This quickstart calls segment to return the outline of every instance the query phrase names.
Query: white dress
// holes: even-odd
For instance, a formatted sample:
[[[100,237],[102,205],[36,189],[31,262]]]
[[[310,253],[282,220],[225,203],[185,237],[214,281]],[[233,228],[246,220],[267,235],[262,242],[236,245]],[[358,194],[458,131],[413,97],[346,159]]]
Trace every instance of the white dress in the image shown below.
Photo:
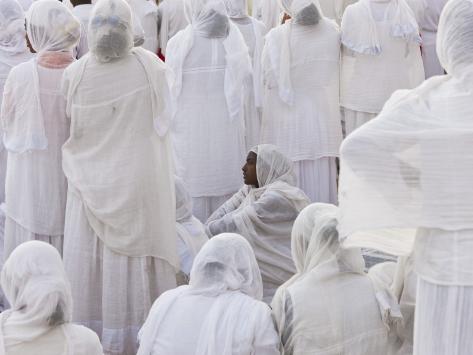
[[[26,85],[31,79],[24,69],[33,65],[37,70],[39,82],[39,92],[46,136],[48,140],[48,147],[44,150],[33,150],[22,153],[8,152],[8,166],[6,180],[6,189],[5,258],[19,244],[29,240],[40,240],[48,242],[54,246],[62,253],[63,234],[67,186],[65,177],[61,167],[62,155],[61,148],[69,135],[69,121],[66,116],[65,109],[65,101],[59,89],[64,69],[51,69],[37,65],[35,61],[30,61],[14,68],[10,73],[10,80],[18,85]],[[4,105],[8,105],[9,97],[5,95]]]
[[[151,102],[156,91],[150,89],[155,85],[162,85],[163,78],[160,64],[151,53],[141,48],[135,48],[131,54],[110,63],[99,63],[90,52],[68,69],[64,76],[64,88],[71,116],[71,137],[64,146],[64,170],[69,180],[65,228],[64,263],[71,283],[74,302],[73,321],[93,329],[100,337],[106,354],[136,354],[136,337],[154,300],[163,292],[176,286],[175,276],[178,263],[176,250],[174,196],[168,134],[160,138],[153,128],[153,113]],[[128,120],[134,113],[140,112],[135,121]],[[148,82],[149,75],[155,75],[156,81]],[[158,107],[162,105],[163,96],[158,96]],[[115,125],[110,125],[110,116],[115,117]],[[170,207],[165,212],[163,203]],[[126,169],[116,168],[120,166],[128,165]],[[129,73],[120,76],[115,73]],[[158,95],[164,94],[159,88]],[[98,145],[101,149],[92,149]]]
[[[177,111],[173,121],[172,131],[176,164],[176,174],[184,180],[193,199],[194,215],[203,222],[241,186],[241,176],[239,172],[246,156],[244,133],[244,120],[243,115],[232,120],[229,116],[229,112],[224,89],[226,62],[225,51],[223,43],[225,38],[208,38],[197,32],[193,34],[193,45],[185,59],[182,70],[182,89],[177,102]],[[167,46],[167,63],[181,54],[170,46],[176,46],[181,40],[181,36],[175,36]]]
[[[262,130],[261,137],[262,143],[273,143],[295,163],[295,170],[298,177],[298,185],[313,202],[326,202],[335,203],[337,199],[336,164],[335,160],[338,155],[338,149],[342,139],[339,105],[339,75],[340,37],[338,28],[333,21],[323,18],[316,26],[303,26],[295,24],[286,24],[274,29],[267,35],[265,48],[263,52],[264,89]],[[294,105],[288,105],[280,98],[277,80],[280,44],[290,30],[290,50],[292,60],[290,72],[294,95]]]

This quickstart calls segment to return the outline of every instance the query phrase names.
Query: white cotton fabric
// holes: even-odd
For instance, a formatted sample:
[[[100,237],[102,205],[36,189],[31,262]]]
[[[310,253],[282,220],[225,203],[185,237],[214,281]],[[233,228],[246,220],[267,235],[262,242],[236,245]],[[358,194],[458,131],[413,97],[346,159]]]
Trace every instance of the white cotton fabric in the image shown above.
[[[269,307],[260,301],[263,293],[261,277],[256,259],[249,243],[237,234],[222,234],[211,239],[198,254],[191,272],[190,284],[165,293],[155,302],[146,322],[139,335],[140,347],[137,355],[165,354],[170,355],[190,354],[203,355],[271,355],[279,354],[277,349],[278,339],[271,320]]]
[[[319,0],[320,6],[324,15],[325,16],[336,21],[339,25],[340,24],[345,10],[347,6],[356,2],[358,0]]]
[[[315,201],[319,202],[336,204],[338,200],[337,171],[337,162],[335,157],[325,157],[314,160],[302,160],[294,162],[294,169],[297,179],[297,186],[306,194],[310,201]]]
[[[103,352],[97,335],[88,329],[71,324],[72,301],[70,288],[59,253],[51,246],[46,243],[35,241],[30,241],[19,246],[10,256],[3,267],[1,277],[1,284],[11,308],[0,315],[0,353],[12,355],[31,353],[42,355],[50,354],[101,355]]]
[[[471,229],[471,210],[469,194],[472,194],[468,170],[460,171],[469,166],[469,156],[465,155],[465,145],[469,142],[472,92],[471,80],[473,59],[471,46],[473,34],[469,26],[473,17],[473,3],[465,0],[455,0],[444,11],[439,28],[438,50],[441,61],[450,75],[443,77],[431,78],[415,90],[397,92],[388,102],[380,116],[350,135],[341,147],[340,205],[341,209],[341,238],[348,238],[347,244],[370,244],[393,254],[404,255],[410,253],[417,228],[436,228],[448,231],[458,231]],[[460,235],[457,243],[449,244],[450,237],[447,232],[443,238],[436,240],[444,246],[437,245],[434,250],[456,250],[448,259],[458,257],[466,263],[470,254],[467,248],[455,248],[463,243]],[[469,284],[473,279],[466,268],[460,282]],[[447,282],[440,274],[431,278],[443,282]],[[467,264],[452,262],[458,269]],[[424,237],[419,241],[426,241],[434,239]],[[469,237],[462,237],[467,242]]]
[[[264,300],[269,303],[277,288],[294,274],[295,268],[290,256],[290,233],[295,219],[300,211],[309,204],[309,200],[301,190],[294,186],[295,178],[291,161],[283,155],[272,145],[260,145],[252,150],[257,156],[256,169],[259,187],[244,186],[230,199],[211,215],[206,224],[210,234],[214,235],[225,232],[235,232],[240,234],[248,240],[253,248],[261,270],[264,288]]]
[[[158,4],[158,15],[159,47],[163,56],[166,56],[166,50],[168,41],[177,33],[187,27],[189,20],[187,19],[184,7],[185,1],[183,0],[164,0]]]
[[[189,275],[195,257],[202,247],[208,240],[204,227],[200,221],[193,216],[192,207],[192,199],[187,190],[183,181],[177,177],[175,179],[176,201],[176,227],[178,242],[178,250],[180,261],[180,270]]]
[[[239,170],[245,154],[244,130],[245,84],[251,77],[251,65],[247,47],[241,34],[236,26],[228,20],[222,3],[194,0],[190,6],[191,24],[171,39],[167,44],[166,61],[174,71],[175,79],[172,88],[172,97],[176,110],[174,117],[172,131],[177,175],[184,180],[192,197],[214,197],[226,195],[237,191],[240,185],[240,177],[234,173]],[[213,98],[210,105],[208,99]],[[212,136],[209,140],[209,131]]]
[[[99,43],[110,35],[121,36],[128,49],[127,54],[123,48],[118,51],[107,48],[91,46],[91,53],[67,69],[64,75],[63,90],[68,102],[67,113],[71,118],[71,136],[63,148],[63,167],[70,186],[77,190],[83,203],[90,226],[106,246],[119,254],[130,256],[152,256],[162,258],[174,266],[178,265],[175,238],[175,198],[174,194],[172,156],[168,132],[169,117],[166,113],[168,100],[167,68],[149,52],[141,48],[130,50],[131,28],[128,22],[131,18],[129,7],[122,0],[101,1],[94,9],[90,25],[93,30],[94,17],[119,17],[121,25],[113,28],[108,23],[89,32],[89,43]],[[110,117],[114,117],[114,123],[110,124]],[[121,169],[125,163],[128,169]]]
[[[80,38],[79,42],[74,51],[76,59],[79,59],[86,54],[89,50],[87,36],[89,22],[91,13],[92,13],[93,5],[91,4],[83,4],[75,6],[72,10],[72,13],[77,17],[81,24],[81,31]]]
[[[393,0],[378,2],[371,0],[363,0],[348,7],[345,12],[342,23],[342,37],[343,49],[342,53],[341,92],[341,106],[349,110],[371,113],[379,113],[385,103],[394,91],[400,89],[412,89],[424,81],[424,72],[419,43],[419,30],[413,13],[404,0]],[[372,9],[377,9],[378,15],[375,19]]]
[[[154,0],[127,0],[129,4],[136,16],[136,18],[140,23],[144,33],[144,42],[141,46],[155,54],[157,54],[158,46],[158,29],[157,6]]]
[[[36,63],[32,61],[23,66],[21,70],[17,68],[16,73],[19,77],[15,80],[11,79],[6,82],[4,96],[13,102],[2,105],[1,118],[4,132],[3,141],[5,146],[10,152],[19,153],[34,150],[44,150],[48,148],[45,126],[42,103],[40,99],[40,88]],[[49,52],[67,52],[75,46],[80,36],[80,23],[62,3],[52,0],[42,0],[34,3],[28,11],[26,18],[26,26],[31,45],[39,57]],[[26,80],[30,85],[22,85]]]
[[[253,0],[252,7],[252,16],[263,23],[268,31],[273,28],[278,26],[281,22],[282,18],[282,10],[280,4],[278,0]]]
[[[282,354],[338,354],[379,355],[385,352],[387,344],[387,330],[381,319],[372,282],[364,273],[364,261],[359,249],[344,249],[339,245],[337,229],[337,206],[322,204],[313,204],[303,210],[294,224],[292,235],[292,256],[297,269],[296,275],[279,288],[272,302],[273,316],[281,338]]]

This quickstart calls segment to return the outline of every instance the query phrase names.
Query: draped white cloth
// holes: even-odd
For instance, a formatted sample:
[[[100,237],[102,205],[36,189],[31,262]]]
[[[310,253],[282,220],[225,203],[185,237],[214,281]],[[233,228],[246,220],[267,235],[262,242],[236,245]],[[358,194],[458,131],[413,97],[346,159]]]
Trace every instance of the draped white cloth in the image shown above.
[[[340,24],[345,10],[347,6],[356,2],[358,0],[319,0],[320,5],[324,16],[334,20],[339,24]]]
[[[252,16],[263,23],[268,31],[273,28],[278,26],[281,22],[282,18],[282,10],[280,4],[278,0],[253,0],[252,7]]]
[[[176,201],[176,229],[178,241],[178,252],[180,260],[180,270],[189,276],[193,264],[194,258],[202,247],[208,240],[204,227],[201,222],[194,217],[192,213],[192,200],[182,180],[177,177],[175,179]]]
[[[226,16],[223,3],[218,2],[193,0],[189,6],[191,24],[168,42],[166,61],[174,71],[175,79],[172,88],[172,98],[176,108],[172,129],[177,175],[184,180],[193,198],[214,198],[233,193],[238,190],[240,183],[238,172],[245,153],[244,130],[245,85],[251,78],[251,65],[247,47],[239,30]],[[205,220],[209,215],[195,210],[194,213]],[[212,104],[208,101],[211,96]]]
[[[387,347],[387,330],[383,323],[380,315],[372,281],[364,273],[364,262],[359,248],[343,249],[339,244],[337,228],[337,206],[317,203],[305,208],[297,218],[292,231],[292,256],[297,269],[296,275],[279,288],[272,302],[273,316],[281,338],[282,354],[341,354],[374,355],[384,354]]]
[[[140,347],[137,355],[156,355],[160,354],[173,355],[249,355],[253,354],[264,355],[275,355],[280,353],[277,348],[279,341],[271,319],[269,307],[261,301],[263,292],[260,272],[253,252],[248,242],[237,234],[222,234],[211,239],[201,250],[197,256],[191,272],[190,284],[165,293],[154,303],[147,320],[139,334]]]
[[[328,173],[319,177],[314,169],[324,159],[329,158],[334,167],[342,137],[339,97],[340,35],[337,25],[333,21],[321,16],[318,2],[296,0],[292,2],[285,2],[286,11],[292,16],[293,20],[270,31],[267,36],[262,59],[264,87],[263,115],[261,133],[261,142],[275,145],[294,162],[301,162],[301,175],[315,178],[304,183],[305,191],[313,201],[317,201],[322,187],[336,187],[336,176],[330,173],[330,169],[323,169]],[[336,197],[330,200],[321,200],[325,202],[336,202]],[[299,182],[299,187],[304,186]]]
[[[61,147],[69,135],[69,123],[65,113],[65,101],[60,91],[60,84],[64,68],[73,60],[71,50],[78,42],[80,31],[80,24],[65,6],[56,1],[43,0],[34,3],[28,11],[26,20],[28,36],[33,47],[38,53],[37,57],[19,65],[11,70],[5,84],[1,113],[1,122],[4,132],[3,141],[8,152],[8,167],[6,177],[5,213],[8,219],[5,228],[5,253],[6,257],[20,243],[33,239],[47,240],[51,237],[62,239],[64,224],[64,213],[66,198],[66,180],[61,168]],[[56,240],[54,244],[61,250],[62,240]]]
[[[72,302],[70,286],[59,253],[51,246],[46,243],[35,241],[29,241],[16,248],[6,262],[2,270],[1,279],[1,285],[10,304],[11,308],[0,314],[0,353],[11,355],[29,354],[48,355],[52,354],[71,355],[103,355],[102,348],[96,334],[84,327],[71,324]]]
[[[472,39],[473,3],[468,0],[451,0],[445,7],[439,22],[437,50],[440,61],[450,75],[431,78],[415,90],[397,92],[385,106],[381,115],[358,130],[346,139],[341,149],[340,201],[341,211],[341,235],[346,245],[369,245],[400,255],[410,253],[416,238],[415,251],[416,269],[421,279],[417,293],[416,328],[414,343],[414,354],[441,354],[452,351],[456,354],[467,354],[471,346],[471,338],[465,330],[472,326],[471,290],[473,285],[473,274],[471,270],[473,250],[471,203],[473,192],[471,185],[470,156],[465,154],[471,141],[472,128],[471,124],[473,89],[472,82],[473,72]]]
[[[77,6],[72,9],[72,13],[78,18],[81,24],[81,31],[80,38],[79,42],[74,51],[76,59],[78,59],[85,55],[89,51],[87,38],[88,26],[93,6],[92,4],[82,4]]]
[[[347,128],[353,127],[352,122],[348,122],[354,116],[351,111],[375,114],[380,112],[384,104],[395,90],[402,89],[412,89],[421,83],[424,79],[424,71],[419,44],[420,42],[419,29],[413,12],[404,0],[392,0],[384,1],[362,0],[346,8],[342,23],[342,41],[343,45],[342,58],[341,87],[341,105],[347,113],[344,118]],[[352,133],[350,129],[346,129],[346,134]]]
[[[157,54],[158,48],[158,12],[156,2],[153,0],[127,0],[132,10],[135,14],[138,21],[139,21],[144,32],[144,42],[141,46],[155,54]]]
[[[291,161],[270,145],[260,145],[251,150],[257,154],[256,172],[259,184],[259,188],[244,186],[230,199],[212,214],[206,223],[210,234],[215,235],[225,232],[235,232],[240,234],[248,240],[253,248],[261,270],[264,288],[264,300],[269,303],[277,288],[294,274],[295,270],[294,265],[291,259],[290,236],[293,223],[299,212],[309,204],[309,200],[301,190],[294,186],[295,178]]]
[[[166,55],[167,42],[177,33],[187,27],[189,21],[186,16],[184,6],[184,0],[166,0],[159,3],[158,10],[158,25],[159,39],[158,46],[165,57]]]

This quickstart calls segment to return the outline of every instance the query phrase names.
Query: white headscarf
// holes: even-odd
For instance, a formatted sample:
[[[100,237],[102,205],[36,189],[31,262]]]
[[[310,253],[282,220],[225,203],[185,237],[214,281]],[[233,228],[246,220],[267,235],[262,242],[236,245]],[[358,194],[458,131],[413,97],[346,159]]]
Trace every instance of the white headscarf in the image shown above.
[[[181,92],[184,61],[192,48],[194,40],[193,40],[195,32],[201,33],[205,36],[210,38],[214,37],[224,37],[223,44],[225,51],[225,58],[226,60],[224,90],[230,119],[239,118],[243,108],[244,86],[244,81],[251,73],[251,65],[247,46],[242,35],[236,26],[229,21],[223,2],[215,0],[189,0],[185,7],[190,24],[170,41],[168,45],[166,62],[173,69],[175,76],[175,80],[172,89],[173,102],[176,104]]]
[[[341,148],[340,200],[341,216],[340,232],[345,244],[376,248],[392,254],[407,255],[411,252],[417,228],[436,228],[448,231],[473,229],[473,187],[471,183],[473,160],[472,154],[466,154],[473,141],[472,105],[473,97],[473,2],[469,0],[451,0],[445,7],[440,20],[438,35],[438,53],[443,66],[448,69],[449,75],[431,78],[414,90],[397,92],[391,97],[378,117],[347,137]],[[468,259],[472,252],[469,248],[458,248],[457,259],[445,263],[453,268],[462,257]],[[466,275],[470,275],[472,270],[464,270]]]
[[[12,307],[0,315],[0,354],[3,348],[34,340],[48,332],[54,327],[70,322],[72,314],[72,302],[71,291],[60,255],[56,249],[47,243],[36,241],[30,241],[20,245],[14,250],[5,263],[1,275],[1,285],[7,299]]]
[[[29,40],[34,50],[38,53],[36,58],[13,70],[18,70],[17,75],[23,75],[26,81],[31,80],[30,85],[24,86],[8,80],[5,85],[4,98],[5,98],[1,113],[1,120],[4,126],[4,145],[11,152],[21,153],[31,150],[42,150],[47,149],[48,143],[44,127],[44,120],[42,116],[39,88],[39,80],[36,66],[38,63],[43,66],[51,68],[63,68],[72,62],[72,49],[77,43],[80,37],[80,22],[75,18],[67,7],[57,0],[39,0],[31,5],[26,15],[26,26]]]
[[[27,49],[25,37],[26,33],[24,24],[25,22],[25,16],[23,10],[20,5],[16,0],[2,0],[0,3],[0,53],[3,52],[10,54],[24,53]]]
[[[236,291],[257,300],[261,300],[263,291],[260,271],[250,244],[242,237],[237,234],[225,233],[212,238],[201,250],[195,260],[191,272],[189,286],[183,286],[162,295],[154,304],[144,325],[139,333],[140,347],[137,355],[146,355],[150,354],[160,326],[164,326],[163,321],[168,309],[172,307],[178,298],[188,295],[203,295],[209,297],[216,297],[226,294],[231,297]],[[232,343],[229,338],[234,333],[227,329],[235,325],[231,321],[235,311],[239,312],[239,307],[232,307],[223,297],[222,302],[216,302],[202,327],[199,331],[203,335],[196,346],[195,354],[228,354],[228,347],[232,348]],[[208,348],[213,350],[208,352]]]
[[[248,1],[246,0],[223,0],[228,16],[231,18],[239,19],[240,18],[244,18],[248,17]]]
[[[358,53],[372,55],[376,55],[380,54],[382,50],[377,31],[376,22],[372,14],[371,3],[376,2],[389,2],[384,15],[384,20],[390,22],[390,35],[395,38],[399,38],[403,39],[407,42],[415,42],[420,44],[422,42],[419,31],[419,27],[414,13],[405,0],[360,0],[358,3],[351,5],[346,9],[341,23],[342,37],[342,42],[345,47]]]
[[[320,5],[318,0],[281,0],[281,6],[288,15],[292,18],[287,25],[288,27],[283,38],[282,44],[278,48],[279,52],[278,55],[272,55],[274,62],[279,57],[279,63],[273,63],[273,68],[276,74],[278,85],[280,99],[289,105],[293,105],[294,101],[294,92],[292,86],[290,75],[291,67],[291,60],[290,39],[293,23],[302,26],[314,26],[318,24],[323,15]]]
[[[88,40],[90,51],[99,62],[106,62],[120,58],[128,54],[133,46],[133,25],[131,7],[123,0],[104,0],[99,2],[94,6],[89,23],[88,36]]]

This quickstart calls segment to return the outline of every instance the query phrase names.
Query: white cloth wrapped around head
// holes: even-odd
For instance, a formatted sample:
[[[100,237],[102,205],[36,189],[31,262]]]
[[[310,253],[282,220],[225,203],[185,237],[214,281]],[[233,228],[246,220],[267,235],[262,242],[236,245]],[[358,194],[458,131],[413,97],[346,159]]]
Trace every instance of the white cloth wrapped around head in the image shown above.
[[[313,25],[317,24],[322,16],[322,11],[318,0],[280,0],[281,6],[286,13],[291,16],[294,22],[301,25]]]
[[[0,332],[6,347],[23,342],[31,341],[49,331],[52,327],[70,322],[72,314],[72,301],[70,285],[67,279],[61,257],[56,249],[47,243],[36,241],[30,241],[20,245],[14,250],[5,263],[1,275],[1,285],[7,299],[12,308],[1,314],[0,319],[2,326]]]
[[[229,27],[229,21],[225,7],[222,1],[210,0],[187,0],[186,7],[185,7],[189,22],[191,23],[196,31],[203,33],[210,37],[225,37],[228,35]]]
[[[248,17],[248,1],[246,0],[223,0],[227,13],[230,18],[236,18],[234,19],[244,18]]]
[[[460,77],[466,74],[471,75],[473,70],[473,1],[469,0],[451,0],[446,5],[440,17],[437,38],[437,52],[441,63],[448,73],[456,77]]]
[[[190,287],[196,292],[201,293],[198,290],[214,295],[217,295],[227,291],[240,291],[245,294],[258,300],[262,300],[263,292],[261,274],[252,248],[248,241],[238,234],[228,233],[223,233],[209,240],[200,251],[194,261],[190,276]]]
[[[33,3],[26,14],[26,26],[28,37],[32,47],[37,53],[50,52],[63,52],[71,50],[78,42],[80,38],[80,22],[64,4],[56,0],[40,0]]]
[[[278,181],[284,182],[290,185],[295,185],[296,179],[292,161],[279,151],[274,145],[268,144],[261,144],[251,149],[251,151],[257,154],[256,172],[259,185],[260,188]]]
[[[114,59],[122,58],[131,51],[134,43],[132,13],[129,5],[123,0],[101,0],[96,5],[93,10],[89,23],[88,35],[89,49],[98,61],[103,62],[108,62]]]
[[[21,53],[26,51],[25,30],[25,15],[21,6],[16,0],[2,0],[0,3],[0,51],[8,52],[12,54]]]

